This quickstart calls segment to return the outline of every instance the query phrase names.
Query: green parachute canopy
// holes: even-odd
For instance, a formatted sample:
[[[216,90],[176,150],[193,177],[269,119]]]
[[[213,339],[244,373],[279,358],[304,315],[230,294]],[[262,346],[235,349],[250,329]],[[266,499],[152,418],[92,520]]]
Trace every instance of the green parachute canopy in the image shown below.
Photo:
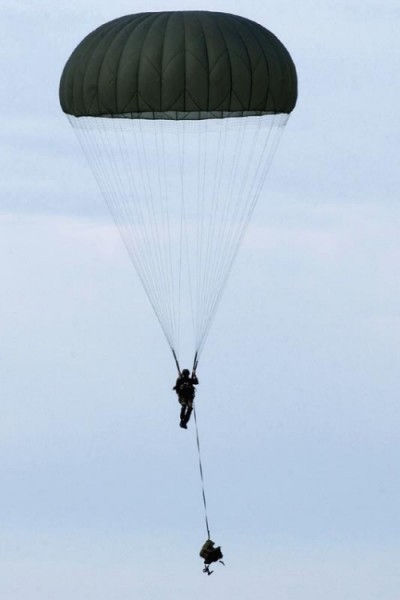
[[[88,35],[76,48],[65,65],[60,84],[60,103],[64,112],[75,117],[113,117],[188,120],[290,113],[296,104],[297,94],[297,80],[295,66],[286,48],[272,33],[260,25],[245,18],[225,13],[202,11],[174,11],[170,12],[152,12],[124,16],[104,24]]]

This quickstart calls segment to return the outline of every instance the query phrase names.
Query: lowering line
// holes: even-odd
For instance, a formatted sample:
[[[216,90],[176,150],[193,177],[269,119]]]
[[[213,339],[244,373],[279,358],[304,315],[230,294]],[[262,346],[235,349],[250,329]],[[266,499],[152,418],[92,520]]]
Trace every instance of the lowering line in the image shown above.
[[[196,411],[195,407],[195,403],[193,401],[193,410],[196,432],[196,438],[198,454],[199,468],[201,482],[203,503],[204,507],[205,520],[208,539],[211,539],[208,519],[207,508],[206,495],[205,497],[204,479],[202,463],[201,454],[198,426]],[[174,349],[171,346],[171,348],[178,372],[180,377],[182,376],[180,367],[179,362]],[[197,368],[199,359],[198,352],[196,350],[192,369],[194,373]]]
[[[198,453],[199,465],[200,476],[201,480],[202,492],[203,501],[206,527],[207,531],[208,539],[211,539],[209,526],[207,512],[207,506],[205,494],[203,472],[201,456],[199,436],[197,419],[195,406],[194,404],[193,409],[196,431],[196,436]]]

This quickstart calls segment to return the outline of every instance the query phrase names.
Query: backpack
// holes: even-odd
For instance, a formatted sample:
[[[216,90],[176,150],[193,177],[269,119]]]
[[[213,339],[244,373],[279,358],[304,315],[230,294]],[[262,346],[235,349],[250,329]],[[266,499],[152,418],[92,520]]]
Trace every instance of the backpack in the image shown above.
[[[208,564],[215,562],[222,559],[223,555],[221,551],[221,547],[214,547],[214,542],[207,540],[203,546],[200,552],[200,557],[203,558],[205,563]]]

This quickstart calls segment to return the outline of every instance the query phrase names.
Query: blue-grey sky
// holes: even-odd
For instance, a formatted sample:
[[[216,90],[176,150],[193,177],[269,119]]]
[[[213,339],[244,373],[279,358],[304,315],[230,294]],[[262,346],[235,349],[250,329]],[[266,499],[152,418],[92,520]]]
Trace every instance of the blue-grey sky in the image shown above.
[[[399,245],[399,119],[396,101],[400,94],[398,72],[400,7],[397,1],[362,1],[201,2],[72,1],[61,6],[47,1],[3,0],[1,5],[0,218],[0,368],[2,387],[0,410],[0,596],[8,600],[85,600],[190,598],[301,600],[399,600],[399,449],[400,252]],[[205,536],[194,432],[177,428],[177,401],[170,389],[176,373],[168,347],[58,101],[58,80],[66,59],[81,38],[104,21],[132,12],[196,8],[233,12],[254,19],[273,31],[289,49],[298,68],[299,99],[274,160],[265,196],[257,206],[202,357],[198,410],[212,536],[223,548],[227,564],[210,578],[203,576],[198,552]]]

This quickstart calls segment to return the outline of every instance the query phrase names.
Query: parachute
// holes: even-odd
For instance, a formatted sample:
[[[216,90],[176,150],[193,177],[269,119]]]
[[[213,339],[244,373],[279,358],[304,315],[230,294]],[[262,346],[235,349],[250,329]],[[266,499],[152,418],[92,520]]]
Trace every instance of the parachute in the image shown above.
[[[181,357],[193,356],[193,371],[197,365],[224,288],[253,210],[262,192],[269,167],[285,125],[297,101],[297,78],[294,63],[282,43],[267,29],[243,17],[219,12],[195,11],[134,13],[105,23],[86,37],[75,49],[64,67],[59,88],[60,104],[74,129],[171,349],[179,372]],[[221,547],[212,548],[207,512],[196,412],[193,406],[207,536],[201,555],[205,560],[205,572],[210,574],[209,563],[222,558]]]
[[[177,362],[190,354],[196,367],[223,291],[252,212],[262,192],[269,166],[285,125],[297,99],[297,82],[295,66],[287,50],[273,34],[262,26],[243,17],[219,12],[195,11],[173,11],[127,15],[104,24],[87,36],[75,49],[64,67],[59,88],[60,103],[75,131],[171,349]]]

